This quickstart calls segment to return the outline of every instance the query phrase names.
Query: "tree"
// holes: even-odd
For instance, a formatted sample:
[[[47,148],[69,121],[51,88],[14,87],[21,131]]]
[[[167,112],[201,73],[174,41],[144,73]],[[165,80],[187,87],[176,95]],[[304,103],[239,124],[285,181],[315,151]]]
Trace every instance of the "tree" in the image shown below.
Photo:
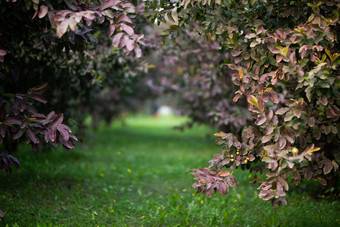
[[[191,170],[197,182],[192,186],[210,197],[214,192],[228,193],[228,188],[238,186],[231,171],[221,171],[225,167],[231,170],[238,168],[247,169],[257,173],[250,182],[259,181],[260,198],[271,201],[275,205],[288,203],[284,197],[289,189],[288,179],[291,175],[293,183],[298,184],[302,178],[319,181],[323,185],[333,186],[332,182],[337,181],[339,174],[338,166],[340,154],[338,149],[340,136],[339,127],[340,105],[339,94],[339,45],[338,41],[339,29],[339,12],[340,3],[336,1],[284,1],[280,0],[264,1],[229,0],[225,1],[185,0],[178,3],[164,2],[160,7],[154,2],[148,6],[160,9],[149,16],[155,20],[164,21],[174,9],[179,17],[177,25],[170,27],[168,36],[175,37],[186,30],[185,25],[195,23],[195,27],[212,40],[219,44],[220,52],[230,54],[221,65],[232,70],[232,81],[238,88],[233,99],[236,103],[241,97],[246,97],[252,121],[241,133],[235,134],[223,132],[214,134],[219,137],[217,143],[223,146],[222,154],[216,154],[210,162],[209,168]]]
[[[1,82],[0,89],[0,168],[10,172],[13,166],[19,168],[19,160],[12,155],[19,143],[31,144],[34,150],[41,149],[44,143],[49,143],[56,147],[60,143],[67,151],[75,147],[76,138],[69,127],[64,122],[64,117],[75,119],[79,128],[87,114],[94,114],[89,102],[94,103],[103,97],[98,90],[107,89],[119,90],[119,95],[123,94],[137,77],[142,74],[148,66],[142,61],[136,59],[142,55],[141,46],[143,35],[135,33],[133,20],[140,22],[141,18],[135,18],[136,7],[128,1],[122,0],[109,0],[105,1],[89,0],[84,1],[66,0],[51,1],[47,0],[7,0],[0,2],[0,64],[1,68],[0,75]],[[4,215],[0,210],[0,216]]]
[[[17,143],[24,142],[32,145],[34,149],[40,148],[43,142],[51,143],[55,146],[61,143],[66,150],[74,148],[74,141],[78,139],[73,135],[70,128],[63,123],[64,114],[57,114],[51,110],[52,105],[59,112],[64,112],[66,117],[79,115],[78,120],[84,118],[85,114],[77,113],[74,107],[81,107],[103,82],[114,87],[129,84],[137,72],[133,72],[134,65],[141,65],[134,60],[142,55],[139,44],[144,35],[134,34],[134,25],[129,16],[135,14],[135,5],[125,1],[42,1],[36,0],[16,1],[0,1],[2,18],[0,19],[1,29],[0,49],[1,59],[0,115],[1,121],[0,135],[1,151],[0,167],[11,172],[11,165],[19,166],[19,161],[9,153],[16,150]],[[134,57],[124,57],[132,51],[136,52]],[[48,99],[50,105],[41,105],[46,104]],[[41,114],[41,112],[48,113],[48,115]]]

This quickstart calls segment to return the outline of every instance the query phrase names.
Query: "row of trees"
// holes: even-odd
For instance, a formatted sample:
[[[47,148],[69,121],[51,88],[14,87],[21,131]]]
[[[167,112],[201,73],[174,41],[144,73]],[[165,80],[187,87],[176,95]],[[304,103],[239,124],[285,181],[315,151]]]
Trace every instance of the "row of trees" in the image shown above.
[[[331,187],[338,175],[340,126],[339,73],[339,2],[333,1],[234,0],[212,1],[203,0],[163,1],[130,2],[122,0],[86,0],[82,1],[72,0],[45,1],[35,0],[0,1],[0,69],[0,138],[1,142],[0,167],[11,172],[12,165],[19,166],[19,162],[12,154],[18,143],[29,143],[35,149],[41,148],[43,144],[61,145],[67,150],[74,148],[76,139],[71,128],[80,136],[83,121],[87,115],[93,116],[94,127],[101,118],[109,122],[125,109],[134,109],[143,102],[130,92],[143,92],[144,98],[153,94],[143,85],[148,84],[156,93],[171,92],[179,94],[182,111],[191,117],[193,123],[209,124],[219,130],[217,143],[222,145],[222,153],[214,155],[209,168],[192,170],[197,182],[193,186],[210,197],[215,191],[225,195],[230,187],[238,185],[232,171],[237,168],[248,169],[257,173],[251,181],[259,182],[260,198],[272,201],[274,205],[287,203],[284,197],[289,188],[289,177],[296,185],[303,179],[313,179]],[[156,65],[158,73],[145,74],[150,67],[142,56],[142,47],[149,60],[158,58]],[[160,25],[157,29],[153,29],[146,17],[154,24]],[[73,119],[69,128],[63,119]],[[162,43],[158,38],[159,32],[163,39]],[[146,42],[141,34],[146,34]]]

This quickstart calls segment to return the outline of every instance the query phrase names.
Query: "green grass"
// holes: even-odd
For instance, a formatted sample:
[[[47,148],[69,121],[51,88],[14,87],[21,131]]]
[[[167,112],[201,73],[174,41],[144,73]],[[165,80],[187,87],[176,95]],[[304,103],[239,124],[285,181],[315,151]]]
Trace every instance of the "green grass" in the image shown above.
[[[300,194],[293,193],[287,196],[289,205],[273,209],[270,203],[263,201],[257,197],[256,185],[248,184],[248,172],[235,172],[240,186],[225,196],[216,195],[209,199],[200,195],[194,195],[194,190],[190,188],[194,178],[185,172],[191,168],[206,167],[213,154],[219,152],[219,147],[214,144],[214,138],[206,138],[207,133],[214,133],[211,129],[202,127],[180,132],[171,130],[171,126],[177,125],[185,119],[172,117],[154,119],[150,117],[129,117],[124,125],[118,123],[108,128],[102,127],[96,132],[91,133],[85,144],[70,152],[58,150],[34,153],[27,147],[22,147],[16,155],[21,161],[21,169],[8,175],[2,171],[0,175],[0,208],[7,213],[0,221],[1,226],[62,226],[335,226],[340,225],[339,202],[316,201],[304,193]]]

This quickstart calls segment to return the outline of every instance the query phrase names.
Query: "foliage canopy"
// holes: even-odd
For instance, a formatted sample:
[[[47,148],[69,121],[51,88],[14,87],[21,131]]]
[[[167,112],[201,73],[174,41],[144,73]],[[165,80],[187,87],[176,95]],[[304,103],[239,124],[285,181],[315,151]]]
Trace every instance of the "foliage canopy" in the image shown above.
[[[97,120],[103,118],[109,121],[127,106],[119,106],[127,90],[142,87],[134,79],[139,75],[143,75],[148,69],[147,63],[138,59],[142,54],[143,36],[150,31],[144,15],[153,23],[160,25],[164,41],[168,38],[175,41],[168,45],[162,44],[157,53],[161,55],[163,60],[158,62],[158,67],[165,76],[147,84],[156,91],[166,90],[179,93],[183,104],[183,111],[191,117],[193,122],[208,123],[219,129],[217,144],[222,145],[222,152],[214,156],[208,168],[191,170],[197,182],[192,186],[210,197],[215,191],[225,195],[231,187],[236,187],[237,183],[232,171],[237,168],[248,169],[256,173],[251,182],[259,182],[259,198],[272,201],[274,205],[287,203],[284,197],[289,189],[289,178],[297,185],[302,179],[319,181],[324,186],[333,187],[339,176],[340,115],[339,48],[339,1],[230,0],[147,1],[138,5],[124,0],[99,1],[95,0],[76,1],[72,0],[44,1],[36,0],[0,1],[0,62],[1,66],[0,77],[0,140],[1,144],[0,167],[10,172],[12,165],[19,166],[19,161],[10,154],[20,142],[31,144],[34,149],[41,148],[42,143],[61,144],[67,150],[74,148],[77,139],[63,119],[71,117],[79,121],[78,130],[87,113]],[[159,44],[152,33],[147,38],[155,43],[146,45],[153,48]],[[104,101],[112,105],[101,105]]]

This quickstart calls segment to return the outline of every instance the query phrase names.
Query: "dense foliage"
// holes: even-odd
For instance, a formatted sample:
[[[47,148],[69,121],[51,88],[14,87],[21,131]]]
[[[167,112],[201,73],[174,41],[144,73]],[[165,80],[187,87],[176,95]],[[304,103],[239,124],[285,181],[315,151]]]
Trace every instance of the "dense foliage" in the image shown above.
[[[84,127],[83,123],[86,117],[92,116],[92,124],[95,128],[100,120],[104,120],[108,123],[125,111],[138,109],[145,100],[133,95],[133,91],[143,93],[144,97],[152,95],[139,80],[140,76],[146,74],[149,65],[144,61],[139,59],[142,55],[141,45],[147,45],[142,42],[144,35],[138,33],[148,28],[149,24],[143,16],[143,3],[137,7],[127,0],[109,0],[105,1],[89,0],[84,1],[66,0],[51,1],[47,0],[12,0],[0,2],[0,74],[0,168],[10,173],[12,166],[19,167],[19,161],[12,153],[17,150],[17,145],[21,143],[31,144],[34,150],[49,149],[45,144],[49,143],[55,146],[62,145],[67,151],[75,147],[76,138],[71,130],[75,131],[78,138],[82,137]],[[135,29],[135,23],[144,25]],[[4,215],[0,210],[0,216]]]
[[[63,123],[64,117],[75,119],[78,125],[72,125],[75,129],[79,128],[87,113],[94,113],[89,103],[100,102],[103,95],[104,86],[124,92],[138,74],[142,73],[147,65],[140,61],[135,61],[141,54],[140,42],[144,35],[135,34],[134,25],[131,19],[136,10],[134,5],[126,1],[41,1],[37,0],[15,1],[0,1],[1,17],[0,21],[1,87],[0,105],[1,117],[1,167],[7,171],[11,171],[11,165],[19,166],[19,161],[9,153],[15,151],[18,143],[23,142],[30,144],[36,150],[44,143],[51,143],[55,146],[61,143],[66,150],[73,148],[76,137],[71,133],[71,129]],[[134,50],[135,56],[125,56]],[[124,85],[125,89],[118,89]],[[49,113],[47,116],[41,113]]]
[[[210,197],[215,191],[226,195],[229,186],[237,186],[232,172],[221,170],[225,167],[232,170],[237,168],[248,169],[257,173],[250,182],[259,181],[259,198],[272,201],[274,205],[287,203],[284,197],[289,189],[289,178],[297,185],[303,178],[307,180],[313,179],[329,187],[334,187],[339,175],[338,165],[340,161],[339,148],[340,128],[339,72],[339,11],[340,3],[336,1],[255,1],[237,0],[219,1],[196,1],[184,0],[177,4],[165,2],[162,9],[150,16],[165,21],[172,11],[176,10],[179,19],[176,25],[170,26],[169,33],[173,37],[187,29],[186,24],[196,23],[196,29],[214,42],[218,42],[220,52],[230,54],[221,65],[233,70],[232,81],[238,87],[233,99],[236,103],[241,97],[246,97],[249,111],[253,120],[242,132],[235,135],[228,132],[215,133],[219,138],[216,142],[223,146],[222,153],[216,155],[210,162],[210,168],[192,170],[197,182],[193,186]]]
[[[297,185],[303,178],[315,180],[328,187],[335,187],[339,174],[340,117],[339,72],[339,1],[229,0],[146,1],[145,15],[160,26],[157,30],[172,41],[157,50],[153,57],[162,58],[154,63],[163,76],[149,75],[153,80],[137,82],[135,78],[146,73],[149,67],[147,63],[136,59],[142,56],[143,35],[137,33],[151,33],[144,17],[143,3],[138,7],[126,0],[86,0],[82,1],[70,0],[10,0],[0,2],[0,80],[0,168],[10,172],[13,165],[18,168],[19,162],[12,154],[18,143],[25,142],[37,150],[46,142],[56,146],[61,145],[67,150],[74,148],[76,139],[70,128],[79,130],[85,117],[91,115],[95,127],[102,118],[108,122],[127,109],[136,109],[151,93],[143,86],[147,84],[155,90],[175,92],[180,98],[182,110],[195,122],[209,124],[223,131],[215,134],[223,150],[211,160],[209,168],[191,170],[197,181],[193,186],[210,197],[214,192],[228,193],[230,187],[236,187],[237,183],[232,171],[237,168],[246,169],[256,173],[250,182],[259,182],[259,198],[272,201],[274,205],[287,203],[284,197],[289,189],[289,178]],[[160,44],[152,33],[150,37],[154,43],[147,46],[154,47]],[[131,90],[143,92],[138,96],[131,96]],[[67,126],[63,118],[76,120],[67,122]],[[135,24],[143,26],[135,28]]]

